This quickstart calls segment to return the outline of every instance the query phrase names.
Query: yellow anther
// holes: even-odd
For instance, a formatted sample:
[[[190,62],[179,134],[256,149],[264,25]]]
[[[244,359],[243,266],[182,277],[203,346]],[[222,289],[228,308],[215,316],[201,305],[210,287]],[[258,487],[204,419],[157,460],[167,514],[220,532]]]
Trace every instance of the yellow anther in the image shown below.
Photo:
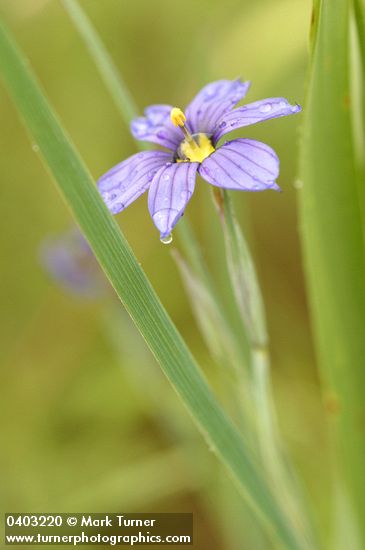
[[[172,122],[176,127],[181,126],[179,127],[184,127],[185,125],[186,118],[182,110],[178,108],[174,107],[171,111],[170,116]]]
[[[185,137],[186,142],[191,146],[189,147],[194,149],[198,148],[198,145],[194,138],[189,131],[185,123],[186,119],[185,115],[181,109],[174,107],[170,113],[170,118],[172,122],[175,126],[180,128]]]

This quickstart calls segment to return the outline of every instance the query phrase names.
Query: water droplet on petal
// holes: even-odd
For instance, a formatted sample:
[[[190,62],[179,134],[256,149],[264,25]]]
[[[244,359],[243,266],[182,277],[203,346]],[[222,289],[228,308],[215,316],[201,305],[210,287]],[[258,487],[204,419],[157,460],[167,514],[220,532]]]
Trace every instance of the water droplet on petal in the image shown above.
[[[170,180],[170,175],[166,173],[166,174],[163,175],[163,180],[168,181]]]
[[[269,103],[262,105],[259,110],[261,111],[259,112],[265,113],[270,112],[272,108],[272,105]]]
[[[152,180],[155,175],[157,171],[158,170],[151,170],[148,174],[148,180]]]
[[[202,165],[200,169],[200,173],[205,175],[210,176],[210,171],[206,166]]]
[[[173,237],[171,233],[166,236],[160,238],[160,242],[164,244],[169,244],[173,241]]]
[[[139,120],[137,124],[136,123],[136,128],[139,132],[143,133],[148,129],[148,125],[146,119],[142,120]]]
[[[208,88],[205,92],[203,99],[205,101],[209,101],[215,94],[215,90],[212,88]]]
[[[226,123],[227,122],[223,121],[219,124],[219,128],[222,128],[226,127]]]

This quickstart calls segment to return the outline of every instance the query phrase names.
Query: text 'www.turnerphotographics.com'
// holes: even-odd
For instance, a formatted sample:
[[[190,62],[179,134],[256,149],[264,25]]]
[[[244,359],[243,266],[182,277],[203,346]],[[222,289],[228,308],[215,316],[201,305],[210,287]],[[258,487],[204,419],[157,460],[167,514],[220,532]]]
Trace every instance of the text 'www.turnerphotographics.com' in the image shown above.
[[[138,513],[134,514],[110,513],[105,514],[97,513],[79,513],[75,514],[55,513],[34,514],[28,513],[7,513],[5,517],[5,545],[40,545],[44,544],[53,545],[108,545],[112,546],[125,545],[147,545],[162,544],[166,546],[173,545],[193,545],[193,515],[189,513],[162,513],[156,514]]]

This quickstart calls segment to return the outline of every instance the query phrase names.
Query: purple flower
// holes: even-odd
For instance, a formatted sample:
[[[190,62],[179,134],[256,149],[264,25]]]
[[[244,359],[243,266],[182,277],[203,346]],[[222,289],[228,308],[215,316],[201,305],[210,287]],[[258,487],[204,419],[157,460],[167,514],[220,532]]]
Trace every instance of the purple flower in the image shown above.
[[[99,179],[98,186],[105,203],[113,214],[118,214],[149,188],[148,207],[154,223],[159,230],[162,242],[171,242],[171,232],[182,215],[193,193],[197,173],[210,184],[226,189],[249,191],[260,191],[268,189],[279,190],[276,180],[279,173],[279,158],[269,146],[251,139],[235,139],[218,146],[219,140],[226,134],[236,129],[269,119],[293,114],[302,110],[298,104],[292,106],[284,98],[271,98],[233,108],[245,95],[249,87],[249,82],[222,80],[207,84],[186,108],[185,115],[180,109],[167,105],[152,105],[145,110],[145,116],[134,119],[131,124],[131,130],[134,137],[140,140],[153,142],[168,150],[139,152],[116,166]]]
[[[88,244],[81,234],[76,228],[72,229],[57,237],[49,237],[42,242],[40,250],[40,259],[42,264],[51,277],[69,292],[87,298],[93,299],[106,294],[107,288],[105,279],[95,258]]]

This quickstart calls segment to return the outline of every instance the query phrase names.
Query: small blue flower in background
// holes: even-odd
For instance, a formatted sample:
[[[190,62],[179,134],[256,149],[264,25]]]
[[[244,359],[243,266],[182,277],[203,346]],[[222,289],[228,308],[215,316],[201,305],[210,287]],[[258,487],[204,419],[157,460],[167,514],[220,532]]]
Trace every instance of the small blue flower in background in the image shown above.
[[[100,268],[88,244],[77,228],[73,228],[62,235],[55,237],[49,237],[42,242],[40,249],[40,260],[43,266],[52,278],[66,290],[71,293],[85,298],[94,299],[105,295],[107,291],[107,284]]]
[[[254,102],[238,108],[233,107],[246,95],[250,82],[220,80],[206,85],[186,108],[185,115],[180,109],[167,105],[152,105],[145,110],[145,115],[132,121],[131,130],[134,137],[140,140],[153,142],[169,151],[148,151],[136,154],[113,168],[99,179],[98,186],[105,203],[113,214],[118,214],[149,188],[148,207],[154,223],[160,232],[162,242],[171,242],[171,232],[182,215],[194,191],[196,172],[209,183],[220,188],[247,191],[280,190],[276,183],[279,172],[279,159],[271,147],[251,139],[235,139],[216,146],[225,133],[269,119],[293,114],[302,110],[299,105],[292,106],[284,98],[271,98]]]

